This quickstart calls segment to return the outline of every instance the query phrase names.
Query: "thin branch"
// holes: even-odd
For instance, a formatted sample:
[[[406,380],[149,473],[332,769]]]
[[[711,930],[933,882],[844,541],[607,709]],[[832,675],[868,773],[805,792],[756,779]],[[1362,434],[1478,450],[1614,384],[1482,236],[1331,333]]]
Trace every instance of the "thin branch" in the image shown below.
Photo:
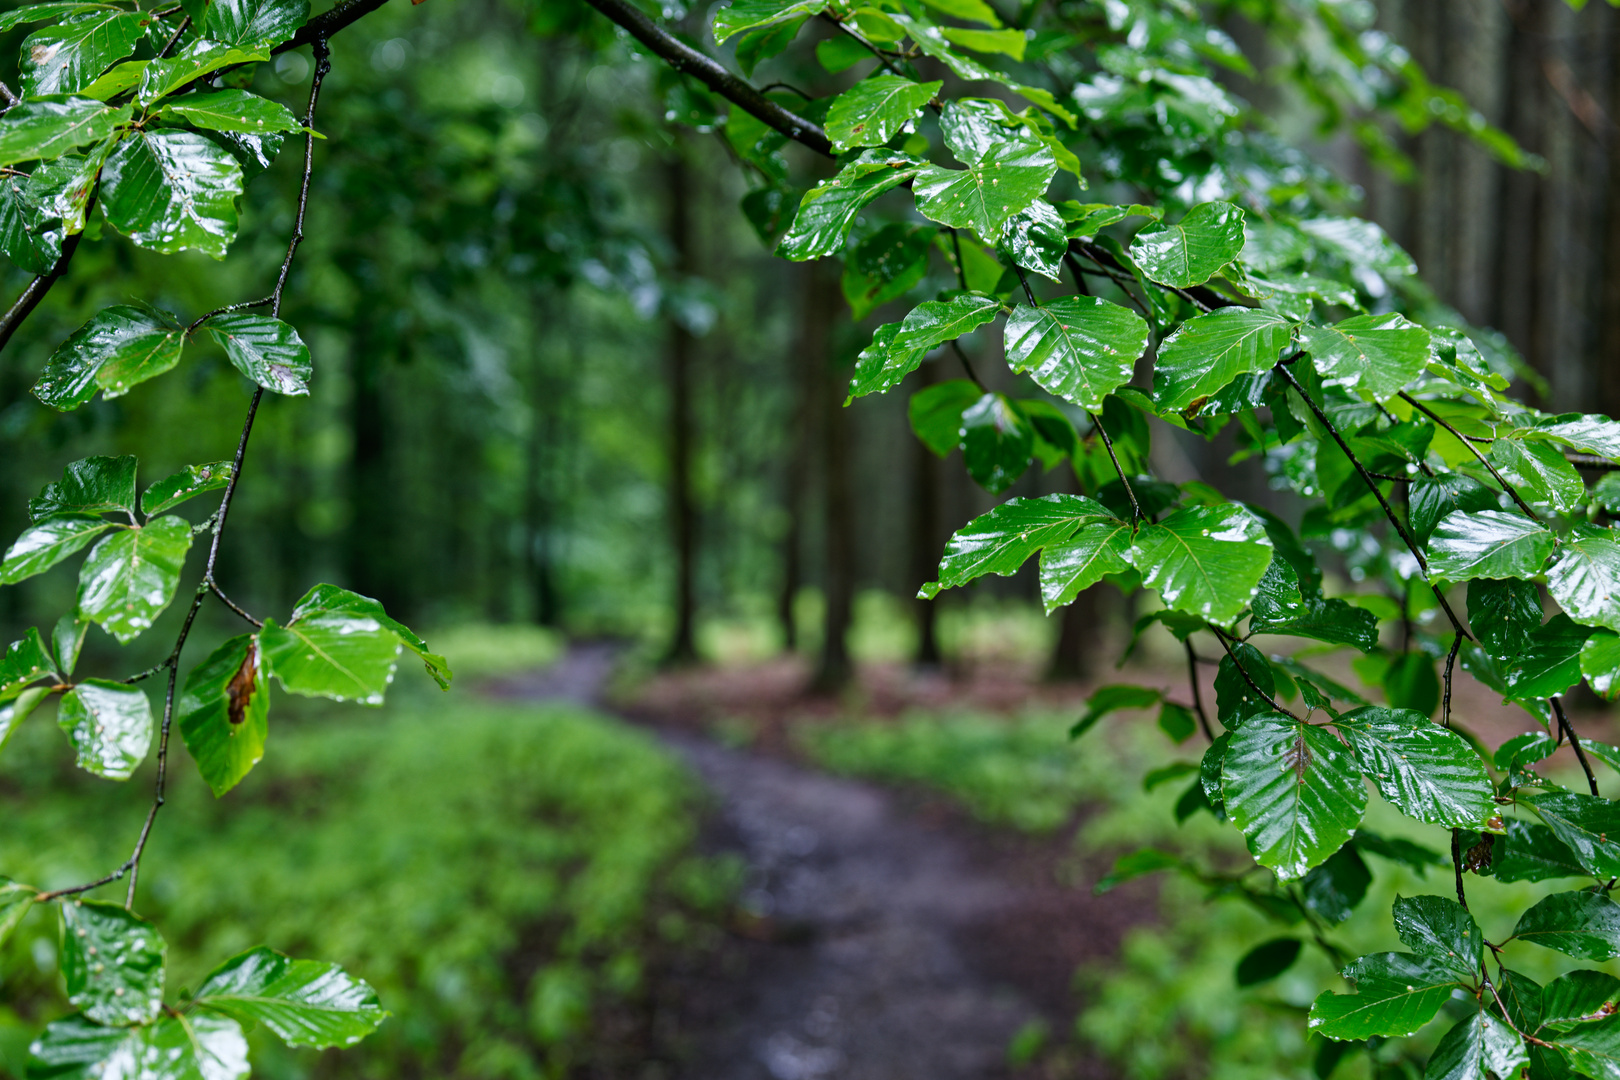
[[[1615,470],[1620,469],[1620,464],[1605,458],[1590,454],[1566,453],[1564,459],[1575,467],[1596,470]]]
[[[256,628],[262,628],[264,624],[230,599],[216,583],[210,580],[208,584],[210,590],[224,605],[241,618],[251,624]]]
[[[192,20],[188,14],[181,21],[168,41],[156,55],[156,59],[163,59],[167,57],[178,42],[183,33],[188,29]]]
[[[335,34],[382,7],[388,0],[343,0],[331,9],[307,22],[293,38],[272,50],[272,54],[278,54],[330,39]]]
[[[695,77],[714,91],[779,132],[827,157],[834,157],[831,143],[822,127],[785,109],[747,82],[734,75],[715,60],[672,36],[626,0],[586,0],[600,13],[623,28],[677,71]],[[386,0],[350,0],[352,6],[379,5]]]
[[[1287,365],[1301,354],[1296,352],[1293,357],[1274,365],[1273,370],[1282,376],[1306,403],[1318,420],[1330,434],[1372,491],[1388,519],[1417,562],[1425,581],[1429,584],[1439,604],[1446,614],[1455,631],[1466,636],[1466,630],[1452,609],[1443,592],[1430,578],[1427,559],[1364,466],[1322,408],[1292,374]]]
[[[830,23],[870,52],[890,73],[900,77],[906,77],[904,72],[892,63],[888,54],[856,30],[832,15],[824,11],[820,17]],[[937,114],[941,110],[937,104],[930,102]]]
[[[960,287],[965,291],[968,287],[965,274],[965,268],[958,230],[954,227],[948,227],[952,242],[955,258],[956,270]]]
[[[1210,622],[1207,626],[1220,642],[1239,673],[1254,692],[1269,704],[1274,711],[1287,715],[1298,721],[1302,719],[1282,706],[1267,692],[1260,688],[1238,659],[1223,631]]]
[[[219,315],[226,314],[231,312],[269,305],[273,302],[274,297],[266,297],[258,300],[239,302],[219,307],[202,315],[186,326],[184,333],[187,338],[200,326],[207,321]]]
[[[1027,299],[1031,307],[1039,308],[1040,305],[1033,292],[1028,279],[1022,267],[1015,263],[1014,268]]]
[[[34,278],[11,308],[0,319],[0,350],[4,349],[20,326],[37,307],[58,279],[65,273],[82,238],[82,233],[74,233],[64,239],[61,252],[56,262],[49,271]],[[90,211],[87,205],[86,214]]]
[[[1123,469],[1115,451],[1111,438],[1097,415],[1088,410],[1087,414],[1096,430],[1102,439],[1116,473],[1125,489],[1131,505],[1133,526],[1145,518],[1133,488]]]
[[[1598,785],[1592,768],[1567,716],[1560,696],[1555,695],[1549,700],[1561,729],[1569,741],[1586,776],[1591,794],[1595,797],[1599,795]]]
[[[1442,714],[1444,727],[1451,728],[1451,711],[1453,680],[1455,664],[1464,635],[1460,631],[1455,634],[1453,643],[1448,653],[1444,669]]]
[[[1198,659],[1189,638],[1183,641],[1187,659],[1189,682],[1195,711],[1202,730],[1211,743],[1216,739],[1203,704],[1197,668]]]
[[[1502,488],[1531,519],[1539,522],[1541,518],[1478,449],[1472,442],[1463,437],[1459,431],[1419,401],[1403,391],[1398,395],[1405,401],[1421,412],[1431,420],[1457,438],[1491,474]]]
[[[1454,827],[1451,832],[1451,853],[1454,865],[1455,889],[1459,903],[1465,911],[1469,909],[1464,885],[1460,830]]]
[[[1481,976],[1485,987],[1490,990],[1502,1014],[1503,1020],[1525,1041],[1538,1046],[1548,1047],[1552,1044],[1534,1037],[1521,1030],[1513,1020],[1499,992],[1484,970],[1484,963],[1482,958]]]
[[[976,374],[967,356],[960,346],[959,341],[953,340],[950,344],[969,378],[978,388],[982,392],[988,392],[986,387]]]

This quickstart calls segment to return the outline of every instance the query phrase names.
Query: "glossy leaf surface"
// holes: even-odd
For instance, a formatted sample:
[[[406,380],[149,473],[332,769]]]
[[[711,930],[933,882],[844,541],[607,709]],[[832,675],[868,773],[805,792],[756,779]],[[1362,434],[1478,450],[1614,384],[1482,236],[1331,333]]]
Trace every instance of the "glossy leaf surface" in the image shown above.
[[[0,565],[0,585],[14,584],[49,569],[83,548],[93,539],[113,527],[112,523],[98,517],[86,515],[61,515],[27,529],[9,549]]]
[[[309,18],[310,8],[308,0],[209,0],[198,29],[205,38],[233,47],[252,50],[266,49],[290,39]]]
[[[1479,971],[1484,948],[1482,931],[1470,913],[1455,900],[1446,897],[1428,895],[1406,898],[1397,898],[1393,906],[1394,926],[1402,942],[1419,957],[1435,959],[1446,966],[1459,980],[1472,981]]]
[[[104,309],[68,337],[51,356],[33,392],[42,402],[60,410],[72,410],[90,400],[98,389],[108,398],[120,396],[136,385],[172,369],[180,359],[184,344],[184,329],[171,314],[151,308],[119,305]]]
[[[1432,1019],[1458,983],[1448,966],[1435,960],[1405,953],[1392,952],[1362,956],[1346,967],[1343,974],[1355,984],[1355,995],[1324,993],[1315,1000],[1307,1022],[1311,1031],[1331,1039],[1363,1039],[1375,1036],[1401,1036],[1413,1034]]]
[[[1046,544],[1041,552],[1039,581],[1042,599],[1048,613],[1073,601],[1080,593],[1108,575],[1126,571],[1131,567],[1126,557],[1131,541],[1129,524],[1116,519],[1082,525],[1069,539]]]
[[[1198,506],[1176,511],[1158,524],[1142,526],[1127,557],[1149,587],[1158,590],[1166,606],[1229,625],[1249,603],[1272,558],[1272,544],[1261,521],[1243,507],[1230,504],[1211,507]]]
[[[380,1007],[375,992],[363,981],[353,978],[336,965],[308,960],[295,960],[261,946],[229,960],[207,976],[193,997],[199,1007],[224,1014],[246,1023],[262,1022],[290,1046],[320,1048],[352,1045],[376,1029],[388,1014]]]
[[[96,514],[120,511],[133,513],[135,506],[137,460],[134,456],[115,457],[96,456],[73,462],[66,466],[61,480],[47,484],[38,496],[28,502],[30,518],[36,522],[62,514]]]
[[[225,488],[230,482],[234,465],[229,462],[216,462],[211,464],[188,466],[150,485],[141,495],[141,512],[149,516],[159,514],[200,494]]]
[[[1531,577],[1538,573],[1554,549],[1555,537],[1547,529],[1517,512],[1487,510],[1472,513],[1454,512],[1438,523],[1429,544],[1430,571],[1441,580],[1462,582],[1475,578],[1503,579]]]
[[[1302,344],[1307,348],[1324,385],[1363,393],[1378,401],[1386,401],[1405,389],[1426,367],[1430,352],[1430,333],[1401,315],[1391,314],[1354,316],[1329,327],[1306,325],[1300,331]]]
[[[1562,543],[1559,551],[1546,575],[1548,590],[1566,614],[1577,623],[1620,631],[1620,544],[1613,539],[1609,530],[1577,525],[1570,538]]]
[[[1243,375],[1267,371],[1276,363],[1291,339],[1293,323],[1273,313],[1230,306],[1188,320],[1160,345],[1154,371],[1154,399],[1160,408],[1173,412],[1194,411],[1207,399]]]
[[[1091,412],[1101,411],[1106,397],[1130,379],[1134,365],[1145,349],[1150,331],[1146,322],[1129,309],[1097,297],[1078,296],[1060,299],[1038,308],[1020,304],[1007,321],[1005,336],[1006,357],[1013,370],[1029,373],[1036,383],[1052,394]]]
[[[919,83],[890,74],[874,74],[837,97],[828,110],[825,129],[837,153],[853,148],[883,146],[898,134],[902,126],[914,119],[943,86],[942,82]]]
[[[783,257],[797,262],[817,258],[840,251],[857,215],[876,198],[915,177],[922,163],[908,155],[882,150],[867,150],[847,165],[830,181],[805,193],[793,222],[775,250]]]
[[[62,23],[35,32],[23,41],[21,80],[23,95],[30,97],[60,94],[74,94],[88,86],[113,63],[130,55],[145,34],[150,17],[140,12],[97,10],[73,17]]]
[[[985,574],[1011,575],[1042,547],[1070,539],[1082,525],[1113,520],[1111,514],[1096,501],[1077,495],[1056,494],[1037,498],[1015,498],[976,518],[952,536],[941,559],[938,581],[923,586],[920,595],[931,598],[943,589],[963,585]]]
[[[97,543],[82,567],[79,581],[78,604],[81,615],[97,623],[124,644],[146,630],[171,601],[193,538],[190,524],[177,516],[166,516],[149,521],[144,527],[121,529]]]
[[[131,119],[131,108],[112,108],[92,99],[79,97],[56,97],[27,101],[8,109],[0,120],[0,167],[33,160],[53,158],[81,146],[102,141]]]
[[[118,144],[103,168],[103,207],[110,223],[138,244],[167,255],[186,250],[197,250],[221,259],[238,231],[236,203],[243,193],[243,173],[233,156],[203,135],[171,129],[137,132]]]
[[[58,722],[77,752],[79,767],[100,776],[117,780],[128,779],[147,756],[153,739],[153,716],[149,699],[139,687],[92,678],[78,684],[64,695],[58,713]]]
[[[69,1001],[91,1019],[104,1024],[145,1023],[157,1017],[162,1001],[167,944],[150,922],[114,903],[77,899],[61,904],[62,933],[60,963]]]
[[[237,313],[218,316],[208,322],[207,327],[212,337],[224,347],[231,362],[244,375],[262,387],[286,395],[308,394],[308,383],[313,371],[309,350],[293,327],[281,320],[263,316]]]
[[[1207,202],[1194,207],[1176,224],[1151,224],[1139,231],[1129,247],[1132,260],[1151,280],[1170,286],[1184,288],[1202,284],[1236,258],[1244,245],[1244,212],[1236,206],[1223,202]]]
[[[284,105],[242,90],[226,89],[184,95],[165,105],[160,113],[161,118],[183,121],[196,127],[219,131],[259,134],[270,132],[295,132],[302,129],[302,123]]]
[[[1520,1036],[1505,1023],[1483,1009],[1459,1022],[1442,1037],[1431,1056],[1425,1071],[1425,1080],[1475,1080],[1486,1076],[1511,1077],[1529,1060]]]
[[[227,641],[188,674],[178,706],[179,729],[187,748],[215,796],[222,796],[238,783],[262,758],[268,732],[269,691],[256,638],[248,634]]]
[[[1349,741],[1363,771],[1386,799],[1407,815],[1425,823],[1467,828],[1480,826],[1495,812],[1492,786],[1483,761],[1464,739],[1417,712],[1373,706],[1347,713],[1336,726]]]
[[[1587,794],[1570,792],[1552,792],[1538,795],[1522,795],[1521,801],[1530,805],[1553,832],[1574,853],[1580,864],[1596,877],[1620,876],[1620,803]]]
[[[1620,906],[1607,896],[1588,892],[1563,892],[1545,897],[1523,913],[1514,929],[1514,937],[1581,959],[1600,961],[1620,956]]]
[[[934,165],[922,165],[912,186],[918,209],[926,218],[951,227],[972,229],[986,243],[995,244],[1007,219],[1030,205],[1045,192],[1058,168],[1050,149],[1035,140],[1011,139],[992,146],[981,159],[959,171]]]
[[[1366,794],[1353,755],[1327,731],[1278,714],[1263,714],[1247,719],[1233,735],[1221,769],[1226,811],[1244,834],[1255,859],[1285,880],[1298,878],[1339,849],[1352,835],[1365,810]]]
[[[402,645],[423,660],[426,670],[442,688],[448,688],[452,677],[451,668],[444,656],[432,653],[424,640],[408,627],[387,615],[382,604],[376,600],[329,584],[320,584],[311,588],[294,608],[291,618],[295,622],[316,615],[345,615],[372,620],[398,637]]]

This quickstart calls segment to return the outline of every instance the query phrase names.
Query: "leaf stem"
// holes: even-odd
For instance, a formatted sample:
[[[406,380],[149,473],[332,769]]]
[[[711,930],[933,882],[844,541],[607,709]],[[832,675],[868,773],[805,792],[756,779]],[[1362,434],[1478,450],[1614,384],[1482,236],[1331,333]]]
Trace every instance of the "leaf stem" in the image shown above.
[[[1502,488],[1513,500],[1532,520],[1541,521],[1540,517],[1470,440],[1466,438],[1454,427],[1412,396],[1403,391],[1398,396],[1459,440],[1470,452],[1491,474]]]
[[[1569,721],[1560,696],[1555,694],[1549,700],[1561,729],[1569,741],[1586,776],[1590,791],[1593,796],[1599,796],[1599,788],[1589,761]]]
[[[1233,664],[1248,685],[1278,713],[1285,714],[1297,721],[1304,722],[1302,718],[1282,706],[1269,694],[1258,685],[1236,656],[1224,632],[1212,623],[1205,624],[1213,632],[1222,645]]]
[[[1183,641],[1187,659],[1189,683],[1195,711],[1203,732],[1211,743],[1216,740],[1202,701],[1201,691],[1197,668],[1198,658],[1189,638]]]
[[[1087,414],[1096,430],[1102,439],[1116,473],[1125,489],[1131,505],[1133,525],[1139,524],[1145,517],[1132,486],[1121,465],[1110,437],[1098,416],[1088,410]]]

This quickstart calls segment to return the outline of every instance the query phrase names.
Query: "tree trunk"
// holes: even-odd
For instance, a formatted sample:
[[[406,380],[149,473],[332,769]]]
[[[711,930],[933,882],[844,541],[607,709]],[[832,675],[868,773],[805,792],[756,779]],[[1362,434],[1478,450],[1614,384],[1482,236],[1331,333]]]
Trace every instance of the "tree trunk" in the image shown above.
[[[937,577],[942,543],[939,526],[941,497],[939,463],[931,451],[918,439],[912,438],[913,479],[910,506],[909,544],[910,548],[908,588],[914,590]],[[937,636],[937,601],[918,597],[912,601],[917,636],[913,664],[921,668],[938,668],[943,659]],[[935,365],[924,365],[923,386],[934,380]]]
[[[665,655],[666,664],[690,663],[696,660],[695,628],[696,614],[695,573],[696,545],[696,515],[691,484],[692,407],[691,402],[691,360],[695,341],[686,327],[673,317],[669,319],[667,370],[669,397],[669,445],[670,457],[669,518],[675,558],[675,617],[673,634]],[[691,195],[689,189],[689,169],[679,142],[668,160],[667,175],[670,202],[668,230],[674,257],[673,273],[680,278],[690,274],[692,265]]]
[[[852,426],[844,401],[847,395],[846,375],[834,362],[829,330],[838,313],[840,299],[836,280],[824,269],[811,268],[806,319],[806,355],[816,366],[823,452],[824,524],[824,563],[823,586],[825,601],[822,652],[812,689],[821,693],[834,693],[848,683],[853,673],[847,638],[852,621],[855,580],[855,532],[850,453]]]
[[[821,387],[821,368],[828,363],[826,327],[817,325],[819,312],[811,292],[816,288],[813,268],[801,271],[805,286],[801,304],[797,347],[788,354],[793,369],[790,374],[793,398],[788,456],[784,477],[783,501],[787,519],[786,530],[781,542],[782,565],[777,602],[777,615],[784,651],[793,652],[799,645],[795,603],[804,582],[804,556],[807,496],[812,474],[811,463]]]
[[[554,627],[560,624],[561,614],[555,579],[553,533],[557,524],[555,519],[559,501],[550,487],[556,480],[555,469],[548,470],[555,417],[546,404],[554,399],[543,353],[537,348],[532,356],[529,377],[530,427],[528,439],[525,486],[525,521],[527,565],[535,621],[542,626]],[[545,324],[545,309],[537,305],[542,316],[541,325]]]
[[[391,616],[408,620],[412,610],[409,596],[402,591],[400,584],[407,576],[394,573],[396,562],[393,534],[387,523],[399,516],[389,470],[390,454],[387,409],[383,391],[384,344],[372,325],[363,324],[356,328],[351,345],[351,393],[350,408],[351,448],[348,483],[350,518],[344,534],[344,562],[348,584],[356,591],[381,601]]]

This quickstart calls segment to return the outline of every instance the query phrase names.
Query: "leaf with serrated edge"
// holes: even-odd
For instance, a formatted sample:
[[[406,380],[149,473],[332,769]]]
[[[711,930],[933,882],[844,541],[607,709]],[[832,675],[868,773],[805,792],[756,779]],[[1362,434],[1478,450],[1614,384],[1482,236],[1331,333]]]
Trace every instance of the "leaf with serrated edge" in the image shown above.
[[[1020,304],[1006,322],[1005,346],[1008,363],[1015,371],[1028,372],[1037,384],[1052,394],[1092,412],[1101,411],[1105,398],[1130,379],[1134,365],[1145,349],[1150,329],[1141,317],[1121,306],[1097,297],[1073,297],[1057,300],[1038,308]]]
[[[120,511],[132,513],[135,508],[135,496],[137,461],[132,455],[116,457],[94,456],[70,463],[64,469],[62,479],[48,484],[28,503],[30,518],[36,522],[62,514],[96,514]]]
[[[98,543],[81,568],[78,597],[79,611],[125,644],[146,630],[171,601],[194,536],[189,523],[175,515],[150,520],[145,527],[122,529]]]
[[[25,97],[76,93],[88,86],[113,63],[132,54],[138,42],[144,37],[150,17],[140,12],[116,11],[97,11],[33,32],[22,43],[21,90]]]
[[[1580,959],[1603,961],[1620,956],[1620,906],[1607,896],[1588,892],[1563,892],[1544,897],[1522,915],[1514,929],[1514,937],[1552,949]]]
[[[1329,731],[1276,713],[1250,717],[1234,732],[1221,768],[1226,811],[1240,828],[1256,860],[1286,880],[1297,879],[1338,850],[1351,837],[1365,810],[1366,792],[1353,756]]]
[[[200,134],[171,129],[137,132],[118,144],[103,167],[102,206],[109,222],[139,245],[167,255],[194,249],[221,260],[236,235],[238,224],[236,202],[242,196],[244,179],[240,166],[227,151]]]
[[[918,596],[930,599],[943,589],[963,585],[985,574],[1011,575],[1042,547],[1069,539],[1082,525],[1096,521],[1113,521],[1112,514],[1099,503],[1078,495],[1056,494],[1037,498],[1015,498],[976,518],[953,535],[942,556],[938,581],[924,585]]]
[[[332,964],[290,958],[261,946],[227,961],[208,975],[193,997],[198,1007],[223,1013],[245,1023],[262,1022],[290,1046],[320,1048],[352,1045],[371,1033],[387,1016],[371,987]]]
[[[210,320],[207,327],[215,340],[224,347],[231,362],[242,374],[267,389],[286,395],[303,395],[308,393],[308,383],[313,371],[309,350],[293,327],[279,319],[247,314],[227,314]]]
[[[97,775],[116,780],[128,779],[147,756],[153,737],[153,717],[149,699],[140,688],[100,679],[91,679],[80,683],[65,694],[58,712],[58,723],[76,749],[79,767]]]
[[[1127,556],[1148,587],[1158,590],[1165,605],[1227,625],[1236,620],[1253,595],[1271,560],[1273,547],[1261,521],[1242,506],[1230,504],[1212,507],[1196,506],[1176,511],[1157,524],[1142,526]]]
[[[1150,224],[1137,233],[1129,249],[1130,258],[1153,281],[1180,289],[1204,283],[1237,257],[1244,246],[1244,211],[1227,202],[1209,202],[1195,206],[1176,224]]]
[[[1439,522],[1429,542],[1430,571],[1441,580],[1459,582],[1480,578],[1498,579],[1531,577],[1537,574],[1554,549],[1556,538],[1547,529],[1519,513],[1487,510],[1476,512],[1453,512]]]
[[[1479,971],[1483,949],[1483,934],[1472,915],[1456,901],[1445,897],[1426,895],[1408,898],[1397,897],[1393,907],[1394,926],[1402,942],[1418,956],[1438,960],[1460,979],[1469,980]]]
[[[1582,525],[1576,527],[1564,542],[1546,575],[1548,590],[1566,614],[1577,623],[1620,631],[1620,544],[1613,539],[1611,530]]]
[[[981,160],[959,171],[929,164],[920,168],[912,185],[917,207],[924,217],[948,226],[972,229],[986,244],[996,244],[1005,221],[1044,194],[1057,170],[1056,160],[1048,148],[1034,139],[1011,138],[991,147]]]
[[[118,904],[78,899],[61,905],[62,926],[60,963],[69,1001],[98,1022],[111,1025],[146,1023],[156,1017],[162,1005],[166,943],[151,923]]]
[[[267,735],[269,689],[255,636],[241,635],[224,643],[188,674],[178,707],[179,728],[186,746],[216,797],[223,795],[243,779],[262,758]]]
[[[1432,1019],[1457,985],[1456,977],[1444,963],[1405,953],[1391,952],[1362,956],[1343,969],[1344,976],[1356,984],[1356,993],[1350,996],[1326,992],[1317,997],[1309,1013],[1308,1027],[1313,1033],[1337,1040],[1363,1039],[1375,1036],[1399,1037],[1413,1034]]]
[[[200,31],[203,37],[238,48],[259,50],[271,48],[288,40],[307,22],[310,12],[309,0],[210,0],[200,23]]]
[[[1460,736],[1414,711],[1370,706],[1345,714],[1336,725],[1351,745],[1363,771],[1397,809],[1419,821],[1456,827],[1478,827],[1495,813],[1492,787],[1487,770],[1476,752]]]
[[[1042,599],[1048,614],[1073,600],[1082,592],[1109,574],[1120,573],[1130,569],[1124,554],[1130,543],[1130,526],[1123,521],[1111,520],[1082,525],[1072,537],[1062,541],[1047,543],[1041,551],[1039,580]]]
[[[267,619],[259,638],[265,664],[288,692],[372,705],[382,705],[387,687],[391,684],[402,645],[397,636],[372,618],[319,611],[284,626]]]
[[[83,548],[93,539],[114,526],[103,518],[85,515],[62,515],[27,529],[7,551],[0,565],[0,585],[14,584],[49,569]]]
[[[1242,375],[1271,370],[1292,338],[1293,323],[1276,314],[1239,307],[1227,307],[1186,321],[1160,345],[1155,363],[1153,382],[1155,403],[1163,410],[1173,412],[1192,410]]]

